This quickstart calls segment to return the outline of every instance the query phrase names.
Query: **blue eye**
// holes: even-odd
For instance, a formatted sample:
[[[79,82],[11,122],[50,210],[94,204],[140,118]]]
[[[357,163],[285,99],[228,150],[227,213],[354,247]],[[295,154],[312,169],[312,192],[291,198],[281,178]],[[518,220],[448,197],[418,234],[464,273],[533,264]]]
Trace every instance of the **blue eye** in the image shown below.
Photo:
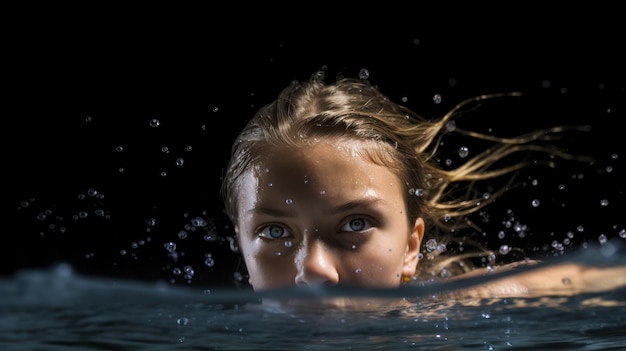
[[[269,225],[262,228],[258,235],[263,238],[272,239],[277,239],[288,236],[290,234],[283,227],[275,225]]]
[[[368,220],[364,218],[356,218],[349,220],[342,228],[341,226],[341,231],[345,231],[347,232],[354,231],[358,232],[359,231],[363,231],[373,227],[372,223]]]

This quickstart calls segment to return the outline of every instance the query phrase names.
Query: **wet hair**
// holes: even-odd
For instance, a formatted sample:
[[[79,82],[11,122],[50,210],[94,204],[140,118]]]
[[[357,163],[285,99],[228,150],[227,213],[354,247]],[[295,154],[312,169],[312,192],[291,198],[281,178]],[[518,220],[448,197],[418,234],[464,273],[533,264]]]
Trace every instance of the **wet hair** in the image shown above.
[[[515,158],[515,162],[502,163],[508,156],[525,151],[539,151],[566,158],[573,157],[554,146],[536,142],[550,139],[552,135],[562,132],[567,127],[560,127],[538,130],[512,138],[502,138],[457,128],[452,120],[472,104],[488,99],[519,94],[509,93],[477,96],[463,101],[438,120],[428,120],[405,106],[392,101],[366,79],[342,78],[330,84],[325,83],[324,71],[315,73],[308,81],[294,81],[281,91],[277,99],[261,108],[245,126],[232,145],[231,157],[224,175],[221,192],[226,212],[233,223],[238,221],[238,202],[243,173],[254,171],[260,157],[275,148],[298,147],[315,140],[333,138],[343,141],[360,141],[358,152],[374,163],[388,167],[398,177],[405,188],[405,205],[408,210],[407,219],[411,225],[419,216],[424,219],[427,233],[422,243],[421,251],[426,257],[418,265],[418,274],[442,276],[472,269],[465,259],[479,255],[493,255],[476,243],[476,251],[447,257],[438,254],[445,251],[445,246],[459,229],[468,227],[479,228],[467,218],[494,201],[507,191],[515,178],[516,172],[533,163],[529,158]],[[436,157],[443,135],[457,133],[494,143],[484,151],[466,160],[454,169],[444,169]],[[502,185],[489,194],[473,191],[476,183],[498,178],[507,178]]]

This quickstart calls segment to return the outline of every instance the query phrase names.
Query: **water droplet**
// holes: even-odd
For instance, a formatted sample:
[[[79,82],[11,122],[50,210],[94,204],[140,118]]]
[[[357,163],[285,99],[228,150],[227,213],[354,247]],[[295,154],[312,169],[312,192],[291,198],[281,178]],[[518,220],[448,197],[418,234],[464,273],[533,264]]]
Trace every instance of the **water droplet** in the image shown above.
[[[370,77],[370,73],[368,69],[363,68],[359,71],[358,76],[358,78],[361,79],[365,80],[369,78]]]
[[[192,226],[197,227],[203,227],[208,225],[208,222],[202,217],[194,217],[190,222]]]
[[[504,244],[505,245],[501,245],[499,249],[500,254],[505,255],[509,253],[511,249],[508,245]]]
[[[429,239],[426,243],[426,249],[430,252],[436,250],[437,246],[437,241],[434,239]]]
[[[446,131],[451,132],[455,130],[456,128],[456,122],[452,120],[446,122],[445,127]]]
[[[469,148],[465,146],[461,146],[458,151],[458,155],[462,158],[466,158],[469,154]]]
[[[159,127],[160,125],[160,121],[158,119],[154,118],[155,119],[151,119],[149,123],[150,127],[155,128]]]
[[[164,248],[169,252],[174,252],[176,249],[176,243],[174,242],[168,242],[164,244]]]

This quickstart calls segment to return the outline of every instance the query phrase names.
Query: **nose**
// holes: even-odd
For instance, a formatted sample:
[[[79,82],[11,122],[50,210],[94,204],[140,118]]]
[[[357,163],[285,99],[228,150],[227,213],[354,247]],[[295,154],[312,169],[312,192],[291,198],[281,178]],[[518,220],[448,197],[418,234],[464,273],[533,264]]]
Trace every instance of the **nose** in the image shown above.
[[[313,240],[303,244],[299,249],[296,259],[297,273],[295,279],[295,284],[299,286],[334,285],[339,283],[339,275],[331,252],[323,243],[318,240]]]

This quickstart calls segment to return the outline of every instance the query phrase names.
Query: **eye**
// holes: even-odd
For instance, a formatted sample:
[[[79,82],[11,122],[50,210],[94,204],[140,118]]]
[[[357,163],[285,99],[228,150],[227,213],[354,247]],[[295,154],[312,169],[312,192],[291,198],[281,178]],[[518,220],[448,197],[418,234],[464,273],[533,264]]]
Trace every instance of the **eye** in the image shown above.
[[[365,218],[354,218],[350,220],[346,223],[346,224],[342,226],[340,230],[346,232],[357,232],[364,231],[373,227],[373,225],[370,220],[369,220]]]
[[[278,239],[290,236],[289,232],[282,227],[277,225],[267,225],[260,230],[258,234],[259,237],[267,239]]]

